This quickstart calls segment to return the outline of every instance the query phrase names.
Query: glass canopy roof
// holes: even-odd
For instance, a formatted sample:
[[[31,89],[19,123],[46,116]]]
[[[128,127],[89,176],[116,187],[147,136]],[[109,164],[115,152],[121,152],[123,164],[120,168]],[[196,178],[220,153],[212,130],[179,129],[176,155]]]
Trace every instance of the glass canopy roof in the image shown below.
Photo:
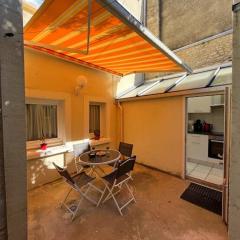
[[[154,81],[154,80],[147,81],[135,89],[128,92],[120,97],[120,99],[129,98],[140,96],[144,96],[156,94],[162,94],[170,92],[176,92],[184,90],[199,89],[209,87],[216,87],[221,86],[228,85],[232,83],[232,66],[229,64],[226,65],[218,66],[206,69],[198,70],[192,74],[188,75],[177,75],[179,76],[174,75],[160,78]]]
[[[227,84],[231,84],[232,82],[232,67],[227,67],[220,69],[220,71],[219,72],[213,81],[210,86],[218,86]]]
[[[138,96],[138,94],[142,92],[144,90],[148,88],[152,85],[156,83],[156,81],[152,82],[154,81],[148,81],[150,82],[146,82],[142,85],[141,85],[138,87],[127,93],[120,97],[121,98],[129,98]]]
[[[141,93],[141,97],[143,95],[148,95],[155,94],[164,93],[179,80],[181,80],[181,78],[177,77],[176,78],[161,80],[154,86],[142,94]]]
[[[212,78],[213,78],[215,70],[211,70],[211,71],[202,72],[189,75],[180,82],[174,87],[170,90],[170,92],[177,91],[193,89],[199,88],[203,88],[207,86]]]

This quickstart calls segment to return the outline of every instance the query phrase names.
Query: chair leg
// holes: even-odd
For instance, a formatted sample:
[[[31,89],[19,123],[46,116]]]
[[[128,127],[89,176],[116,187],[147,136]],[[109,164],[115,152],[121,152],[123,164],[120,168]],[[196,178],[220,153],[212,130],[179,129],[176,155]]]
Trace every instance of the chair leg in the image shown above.
[[[121,209],[118,203],[116,197],[115,199],[115,195],[119,192],[120,192],[120,190],[115,193],[113,193],[113,190],[117,187],[113,185],[112,188],[109,188],[106,184],[106,189],[107,189],[109,193],[108,194],[104,200],[103,203],[110,199],[111,198],[113,198],[114,201],[116,206],[117,206],[117,208],[121,216],[123,216]]]
[[[104,200],[103,203],[104,203],[113,197],[112,196],[109,192],[108,194]],[[120,194],[121,188],[119,188],[119,190],[111,194],[115,195],[114,196],[118,194],[119,192]]]
[[[100,205],[105,194],[106,193],[107,187],[105,187],[103,191],[97,204],[97,207],[99,207],[99,205]]]
[[[114,195],[114,194],[111,193],[112,197],[114,201],[121,216],[123,216],[123,214],[121,209]]]
[[[133,201],[136,203],[136,200],[132,190],[131,189],[127,182],[124,182],[120,185],[113,185],[112,189],[111,187],[110,189],[106,184],[106,189],[108,190],[108,194],[104,200],[103,203],[110,199],[111,198],[113,198],[114,201],[121,216],[123,216],[122,209],[123,209],[127,206]],[[123,185],[125,185],[128,191],[131,196],[131,197],[124,205],[120,206],[115,196],[115,195],[121,191]],[[117,188],[118,186],[119,190],[115,192],[113,192],[115,188]]]
[[[61,207],[66,204],[64,203],[66,202],[68,197],[69,197],[70,194],[73,189],[71,188],[68,192],[64,199],[61,203]]]
[[[78,202],[76,210],[73,212],[72,211],[72,216],[71,221],[73,221],[77,215],[81,204],[83,200],[83,197],[81,197],[81,198]]]
[[[71,220],[73,221],[77,215],[78,212],[81,204],[84,198],[80,192],[80,200],[78,202],[76,210],[73,212],[72,211],[72,215],[73,215]],[[87,186],[86,184],[87,188],[86,190],[82,192],[83,194],[87,195],[88,192],[91,186],[89,185]]]
[[[129,192],[132,197],[132,198],[136,204],[136,200],[132,190],[131,191],[129,184],[128,186],[127,182],[125,182],[125,186],[126,186]]]

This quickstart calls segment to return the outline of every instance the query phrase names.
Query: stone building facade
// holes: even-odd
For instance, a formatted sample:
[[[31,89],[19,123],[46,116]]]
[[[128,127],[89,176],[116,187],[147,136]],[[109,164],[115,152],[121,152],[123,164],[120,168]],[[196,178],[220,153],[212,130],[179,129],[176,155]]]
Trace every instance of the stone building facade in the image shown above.
[[[146,12],[147,18],[147,27],[167,45],[172,50],[193,69],[205,67],[229,61],[232,59],[232,0],[180,0],[146,0],[147,4],[147,8]],[[146,74],[146,79],[150,79],[159,76],[159,74],[156,73],[152,74]]]

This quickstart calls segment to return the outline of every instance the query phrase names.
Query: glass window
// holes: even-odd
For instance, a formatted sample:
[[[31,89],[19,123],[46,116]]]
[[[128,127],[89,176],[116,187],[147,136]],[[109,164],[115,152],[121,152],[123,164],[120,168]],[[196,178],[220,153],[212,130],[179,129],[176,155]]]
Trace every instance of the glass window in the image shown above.
[[[214,70],[204,72],[196,73],[195,73],[188,76],[182,81],[175,86],[175,87],[170,90],[170,92],[177,91],[193,89],[199,88],[203,88],[207,86],[212,78],[216,70],[216,69]]]
[[[27,141],[31,141],[56,138],[58,137],[57,110],[57,105],[52,105],[30,104],[26,104],[26,114],[27,136]]]
[[[126,94],[121,97],[122,98],[127,98],[136,97],[138,94],[139,93],[145,89],[149,87],[155,83],[156,81],[155,82],[151,81],[148,82],[147,80],[143,85],[140,86]]]
[[[142,95],[147,95],[156,94],[163,93],[178,80],[181,78],[179,77],[175,77],[177,78],[167,79],[162,81],[158,83],[158,84],[151,88]]]
[[[232,67],[228,67],[224,68],[220,69],[220,70],[216,77],[212,83],[211,86],[217,86],[227,84],[231,84],[232,82]]]
[[[100,104],[92,104],[92,102],[89,106],[89,133],[94,133],[95,130],[100,131],[100,108],[101,108]]]

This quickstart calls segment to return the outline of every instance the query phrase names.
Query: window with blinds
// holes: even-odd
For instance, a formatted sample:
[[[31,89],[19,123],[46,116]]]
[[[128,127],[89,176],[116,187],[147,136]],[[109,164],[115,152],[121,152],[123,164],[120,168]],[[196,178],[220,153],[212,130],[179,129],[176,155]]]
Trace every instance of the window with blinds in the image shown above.
[[[92,103],[89,106],[89,133],[94,133],[95,129],[96,130],[100,131],[100,118],[101,106],[100,104]]]
[[[38,140],[47,139],[57,138],[58,136],[57,112],[57,105],[52,105],[32,104],[26,104],[26,114],[27,136],[27,141],[34,141]]]

